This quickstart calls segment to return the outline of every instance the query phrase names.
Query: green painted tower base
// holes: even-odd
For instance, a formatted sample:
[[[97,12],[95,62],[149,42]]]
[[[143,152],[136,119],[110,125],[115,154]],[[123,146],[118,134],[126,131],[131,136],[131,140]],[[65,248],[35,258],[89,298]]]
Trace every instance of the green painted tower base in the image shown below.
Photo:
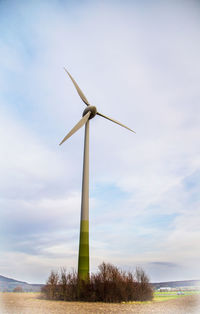
[[[79,280],[81,280],[88,281],[89,279],[89,221],[87,220],[81,220],[80,231],[79,251],[78,266],[78,276]]]

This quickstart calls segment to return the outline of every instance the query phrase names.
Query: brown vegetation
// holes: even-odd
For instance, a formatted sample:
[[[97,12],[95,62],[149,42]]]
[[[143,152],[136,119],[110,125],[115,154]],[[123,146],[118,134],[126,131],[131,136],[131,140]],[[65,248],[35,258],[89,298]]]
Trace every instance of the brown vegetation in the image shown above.
[[[125,301],[144,301],[153,299],[153,291],[148,278],[144,271],[141,269],[136,269],[135,276],[130,272],[126,272],[119,269],[115,266],[111,264],[102,263],[99,267],[99,271],[95,274],[92,274],[88,282],[83,281],[79,282],[78,277],[76,272],[66,273],[65,269],[61,269],[60,275],[52,271],[45,286],[43,287],[42,292],[47,299],[54,300],[77,301],[77,300],[99,302],[116,302],[114,303]]]
[[[13,291],[14,292],[18,293],[22,293],[23,291],[23,290],[21,286],[18,286],[14,288]]]

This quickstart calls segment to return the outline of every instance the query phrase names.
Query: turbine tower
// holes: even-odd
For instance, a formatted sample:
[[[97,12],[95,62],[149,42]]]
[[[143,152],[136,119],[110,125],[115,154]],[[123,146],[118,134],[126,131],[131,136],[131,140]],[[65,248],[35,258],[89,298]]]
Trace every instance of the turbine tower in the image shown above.
[[[79,95],[82,100],[87,106],[83,112],[82,118],[72,129],[64,138],[61,142],[60,145],[62,144],[85,124],[84,152],[83,161],[82,189],[81,209],[80,230],[79,248],[78,269],[78,276],[79,280],[83,280],[85,281],[89,279],[89,120],[95,117],[95,115],[98,115],[120,125],[121,126],[135,133],[135,132],[126,126],[117,121],[106,116],[98,112],[95,106],[91,106],[89,102],[81,90],[76,82],[67,70],[64,67],[64,69],[69,76],[73,83]]]

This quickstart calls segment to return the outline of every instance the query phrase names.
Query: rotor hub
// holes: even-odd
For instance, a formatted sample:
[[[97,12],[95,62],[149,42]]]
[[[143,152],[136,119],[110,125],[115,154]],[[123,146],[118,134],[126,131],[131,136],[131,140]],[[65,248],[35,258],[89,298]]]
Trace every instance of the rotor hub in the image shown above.
[[[91,113],[89,119],[95,118],[93,117],[97,114],[97,110],[95,106],[87,106],[83,112],[83,115],[81,116],[85,116],[89,111]]]

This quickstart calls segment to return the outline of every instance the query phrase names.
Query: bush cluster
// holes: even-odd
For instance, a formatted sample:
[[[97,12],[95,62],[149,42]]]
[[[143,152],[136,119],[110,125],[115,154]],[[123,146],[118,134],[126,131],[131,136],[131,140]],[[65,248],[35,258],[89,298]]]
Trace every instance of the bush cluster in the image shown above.
[[[111,264],[102,263],[98,268],[98,272],[91,275],[89,281],[78,281],[78,277],[76,272],[67,273],[65,269],[61,269],[60,274],[52,271],[45,285],[42,290],[43,295],[48,299],[54,300],[77,301],[107,302],[137,301],[142,301],[151,300],[153,297],[153,291],[148,278],[144,271],[140,268],[137,268],[135,274],[123,271]]]

